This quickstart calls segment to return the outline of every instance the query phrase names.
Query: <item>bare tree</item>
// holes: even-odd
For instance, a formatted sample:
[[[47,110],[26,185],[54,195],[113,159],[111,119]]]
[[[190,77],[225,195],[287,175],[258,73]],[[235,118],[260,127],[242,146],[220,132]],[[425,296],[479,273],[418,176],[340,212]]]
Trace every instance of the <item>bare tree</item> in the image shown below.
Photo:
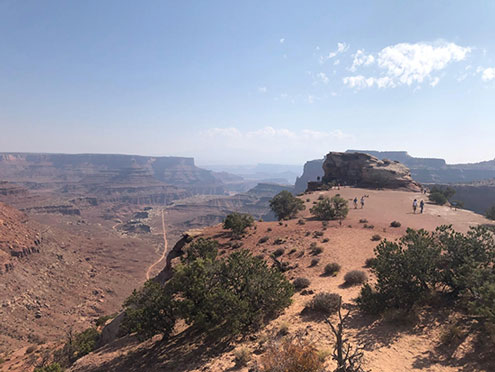
[[[354,347],[349,343],[348,338],[345,337],[344,332],[345,325],[344,324],[350,314],[350,310],[342,317],[341,305],[342,299],[340,298],[338,309],[339,322],[335,327],[327,317],[324,321],[329,325],[336,340],[333,352],[333,358],[337,363],[337,367],[334,372],[365,372],[361,365],[363,356],[362,347]]]

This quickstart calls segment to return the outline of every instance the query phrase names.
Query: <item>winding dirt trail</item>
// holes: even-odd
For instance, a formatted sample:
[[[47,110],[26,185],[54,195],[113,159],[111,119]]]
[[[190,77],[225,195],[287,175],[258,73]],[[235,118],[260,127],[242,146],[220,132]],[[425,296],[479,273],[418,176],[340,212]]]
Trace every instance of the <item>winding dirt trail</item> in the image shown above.
[[[164,246],[162,254],[158,260],[148,267],[146,274],[146,280],[150,279],[151,272],[155,266],[165,259],[168,249],[168,244],[166,234],[166,230],[164,216],[164,212],[162,209],[162,228],[163,234]]]

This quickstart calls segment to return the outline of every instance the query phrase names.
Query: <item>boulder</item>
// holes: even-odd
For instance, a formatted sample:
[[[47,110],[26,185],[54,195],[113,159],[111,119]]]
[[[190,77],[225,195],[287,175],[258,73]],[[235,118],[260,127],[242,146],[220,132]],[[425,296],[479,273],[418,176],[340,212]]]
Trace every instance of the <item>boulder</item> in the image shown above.
[[[352,153],[330,152],[326,157],[323,163],[323,167],[324,175],[322,179],[324,183],[334,183],[359,187],[372,188],[405,189],[413,191],[421,191],[421,185],[413,180],[409,169],[404,165],[397,161],[381,160],[371,155],[363,153]]]

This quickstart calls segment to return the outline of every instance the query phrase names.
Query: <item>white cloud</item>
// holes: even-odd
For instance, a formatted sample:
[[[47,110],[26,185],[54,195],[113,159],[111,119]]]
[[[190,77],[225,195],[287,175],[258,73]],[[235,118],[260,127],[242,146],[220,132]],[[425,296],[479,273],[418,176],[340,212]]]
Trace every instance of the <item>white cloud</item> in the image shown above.
[[[405,43],[401,43],[384,48],[375,56],[371,55],[367,55],[359,49],[354,56],[354,60],[350,70],[355,71],[359,67],[365,65],[370,65],[376,62],[379,77],[365,77],[361,75],[345,77],[343,80],[344,84],[352,88],[362,88],[374,86],[381,87],[394,87],[402,85],[422,84],[425,80],[429,80],[434,87],[438,82],[437,77],[431,76],[436,72],[445,69],[450,63],[457,62],[464,60],[470,52],[471,48],[457,45],[453,43],[442,42],[433,44],[421,42],[416,44]]]
[[[350,66],[350,71],[356,71],[357,67],[364,65],[366,66],[371,64],[375,61],[375,57],[372,55],[366,55],[364,51],[365,50],[357,50],[357,51],[353,56],[353,62],[351,68]]]
[[[349,45],[344,42],[342,42],[337,43],[337,48],[336,50],[331,52],[326,56],[321,56],[320,59],[320,63],[324,63],[326,61],[335,57],[340,54],[344,53],[345,52],[349,49]]]
[[[371,87],[375,85],[379,88],[394,87],[395,85],[391,78],[386,76],[377,78],[375,77],[366,77],[362,75],[356,75],[358,76],[343,77],[343,83],[351,88],[362,89]]]
[[[297,132],[286,128],[279,128],[279,129],[269,126],[267,126],[262,128],[244,132],[235,127],[219,128],[212,128],[200,133],[209,137],[225,137],[247,139],[253,139],[257,140],[278,138],[282,139],[305,140],[313,140],[333,138],[336,139],[341,139],[350,138],[351,136],[345,133],[340,129],[325,132],[321,131],[306,129]]]
[[[323,72],[321,72],[317,74],[317,76],[324,84],[328,84],[329,80],[328,76]]]
[[[328,124],[323,127],[311,128],[310,124],[303,123],[299,126],[292,128],[282,126],[278,127],[272,126],[251,126],[247,123],[236,125],[211,127],[198,131],[191,128],[187,136],[178,135],[170,138],[170,151],[179,156],[194,156],[199,163],[206,164],[250,164],[272,162],[283,164],[302,164],[309,159],[321,158],[330,151],[344,151],[348,148],[357,148],[356,139],[337,125]],[[159,150],[160,142],[158,137],[154,139]]]
[[[481,77],[483,81],[489,81],[495,79],[495,67],[491,67],[493,68],[488,68],[482,69],[482,75]]]
[[[435,79],[434,77],[430,83],[430,86],[433,87],[435,87],[438,83],[440,79],[439,77],[435,77]]]
[[[283,44],[285,42],[285,38],[280,38],[279,42],[281,43],[279,44]]]
[[[266,93],[267,91],[267,87],[265,86],[260,86],[262,87],[258,87],[258,92],[262,93]]]

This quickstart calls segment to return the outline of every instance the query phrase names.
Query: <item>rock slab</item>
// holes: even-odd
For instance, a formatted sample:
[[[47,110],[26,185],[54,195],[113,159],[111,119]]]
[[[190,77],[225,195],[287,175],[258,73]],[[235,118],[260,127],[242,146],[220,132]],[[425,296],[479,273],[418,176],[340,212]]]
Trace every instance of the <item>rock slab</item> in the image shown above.
[[[397,161],[393,161],[385,159],[381,160],[371,155],[364,153],[353,153],[331,152],[327,154],[322,166],[324,172],[323,183],[334,183],[359,187],[370,188],[405,189],[413,191],[417,191],[421,190],[421,185],[412,179],[409,168]]]

